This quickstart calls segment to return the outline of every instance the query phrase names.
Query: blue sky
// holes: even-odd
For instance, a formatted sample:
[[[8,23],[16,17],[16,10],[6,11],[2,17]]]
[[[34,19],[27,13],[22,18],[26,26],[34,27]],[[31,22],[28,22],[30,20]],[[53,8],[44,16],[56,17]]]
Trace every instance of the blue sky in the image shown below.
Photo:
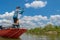
[[[31,16],[38,15],[48,16],[53,15],[59,14],[60,16],[60,10],[59,12],[60,8],[60,0],[40,0],[43,1],[47,1],[47,3],[45,7],[41,8],[36,8],[36,9],[29,7],[31,8],[26,8],[25,5],[27,3],[31,3],[35,0],[0,0],[0,13],[3,14],[5,12],[10,12],[14,10],[15,10],[16,5],[17,6],[20,6],[25,9],[25,11],[23,15]]]
[[[22,14],[22,18],[18,20],[21,20],[19,21],[21,26],[22,25],[24,26],[22,27],[30,28],[28,27],[32,28],[36,27],[45,26],[47,24],[60,25],[60,0],[0,0],[0,24],[4,24],[5,27],[7,25],[5,24],[11,25],[13,21],[12,16],[13,18],[14,11],[16,7],[17,6],[21,6],[19,7],[24,8],[24,13]],[[2,15],[1,16],[1,14],[2,14]],[[20,14],[20,16],[21,16],[21,15]]]

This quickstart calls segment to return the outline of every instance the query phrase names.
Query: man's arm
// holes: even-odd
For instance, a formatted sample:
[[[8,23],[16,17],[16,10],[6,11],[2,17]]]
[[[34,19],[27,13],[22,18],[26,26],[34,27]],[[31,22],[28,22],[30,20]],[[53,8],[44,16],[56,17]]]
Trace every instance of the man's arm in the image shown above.
[[[24,14],[22,13],[25,11],[21,10],[20,14]]]

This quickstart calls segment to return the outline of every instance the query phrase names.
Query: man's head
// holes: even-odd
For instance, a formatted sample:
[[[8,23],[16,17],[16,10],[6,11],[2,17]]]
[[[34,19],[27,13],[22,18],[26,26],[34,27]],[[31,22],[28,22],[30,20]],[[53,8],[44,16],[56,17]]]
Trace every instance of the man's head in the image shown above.
[[[20,9],[19,5],[17,8],[16,6],[16,11],[20,10]]]
[[[16,9],[20,9],[19,5],[17,8],[16,6]]]

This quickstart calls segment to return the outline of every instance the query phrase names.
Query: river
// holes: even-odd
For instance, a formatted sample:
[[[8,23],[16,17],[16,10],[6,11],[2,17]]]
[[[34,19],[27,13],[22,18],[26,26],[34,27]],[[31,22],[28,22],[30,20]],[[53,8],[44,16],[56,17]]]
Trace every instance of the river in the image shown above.
[[[60,40],[60,36],[52,36],[54,35],[50,36],[42,35],[37,35],[39,36],[28,34],[30,35],[24,34],[18,39],[16,39],[6,38],[0,37],[0,40]]]

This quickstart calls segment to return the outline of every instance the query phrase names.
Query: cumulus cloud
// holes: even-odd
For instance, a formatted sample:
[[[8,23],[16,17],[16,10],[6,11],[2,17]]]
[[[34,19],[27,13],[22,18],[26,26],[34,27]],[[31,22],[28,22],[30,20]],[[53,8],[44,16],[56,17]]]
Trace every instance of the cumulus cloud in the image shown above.
[[[7,12],[5,12],[5,14],[0,15],[0,19],[8,19],[8,20],[12,19],[12,17],[14,13],[14,11],[13,11],[9,13]]]
[[[19,23],[22,28],[24,27],[25,28],[31,28],[40,27],[41,26],[42,27],[48,24],[59,25],[60,25],[60,15],[52,15],[48,18],[47,16],[38,15],[34,15],[36,16],[23,16],[23,17],[19,19]],[[7,12],[4,14],[0,15],[0,25],[6,26],[9,27],[7,26],[12,26],[13,22],[13,17],[14,11],[10,12],[11,13]]]
[[[20,19],[20,22],[23,26],[24,27],[30,28],[41,27],[39,26],[43,27],[48,24],[56,25],[60,25],[60,15],[51,15],[49,19],[47,16],[38,15],[34,15],[36,16],[24,16],[22,17],[24,18]]]
[[[41,8],[46,6],[47,5],[47,1],[43,2],[45,1],[34,1],[31,3],[27,3],[24,5],[28,8],[30,7],[37,8]]]
[[[54,24],[56,25],[60,25],[60,15],[51,15],[50,17],[50,21]]]
[[[10,26],[11,25],[13,21],[12,20],[14,19],[12,19],[14,12],[13,10],[12,12],[8,13],[9,12],[5,12],[5,13],[1,15],[0,13],[0,25],[6,26]]]

